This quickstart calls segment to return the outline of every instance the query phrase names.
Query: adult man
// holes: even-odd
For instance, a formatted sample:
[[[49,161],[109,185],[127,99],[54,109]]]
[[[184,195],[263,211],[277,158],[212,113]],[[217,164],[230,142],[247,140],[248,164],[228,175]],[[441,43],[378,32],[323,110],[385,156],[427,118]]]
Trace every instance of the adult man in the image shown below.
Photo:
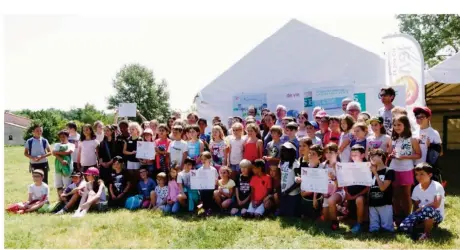
[[[346,110],[348,114],[352,116],[355,122],[358,120],[358,117],[361,112],[361,106],[359,102],[353,101],[349,103],[348,104]]]
[[[392,115],[391,111],[394,107],[393,103],[392,103],[394,99],[396,94],[394,89],[391,87],[387,87],[389,88],[382,88],[379,94],[379,96],[384,106],[378,110],[378,115],[384,118],[384,126],[386,130],[387,134],[391,135],[392,131]]]
[[[285,106],[283,105],[278,105],[276,109],[276,118],[277,116],[276,125],[277,125],[281,126],[283,118],[286,116],[287,112],[287,110]]]
[[[247,116],[251,116],[256,117],[257,113],[257,109],[252,105],[248,107],[248,109]]]
[[[352,103],[352,99],[348,98],[344,98],[342,101],[342,109],[345,115],[347,112],[347,106],[351,101]]]

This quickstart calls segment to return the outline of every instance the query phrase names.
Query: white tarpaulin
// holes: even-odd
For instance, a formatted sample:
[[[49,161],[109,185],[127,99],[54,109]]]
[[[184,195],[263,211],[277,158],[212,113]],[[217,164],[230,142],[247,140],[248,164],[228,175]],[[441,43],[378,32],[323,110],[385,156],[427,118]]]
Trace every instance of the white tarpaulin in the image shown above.
[[[379,88],[385,85],[385,72],[384,59],[377,55],[339,38],[332,36],[296,20],[292,20],[265,40],[226,71],[200,91],[195,101],[199,116],[209,120],[216,115],[220,116],[224,122],[233,113],[232,108],[233,102],[232,97],[239,93],[266,93],[268,107],[273,111],[277,104],[283,104],[282,98],[276,96],[283,96],[290,101],[285,105],[301,105],[303,98],[296,100],[298,92],[301,97],[304,92],[320,87],[353,85],[358,86],[375,86]],[[375,107],[368,107],[368,111],[375,114],[380,106]]]
[[[428,84],[432,82],[436,82],[448,84],[456,84],[460,83],[460,52],[447,59],[431,68],[425,72],[425,84]]]

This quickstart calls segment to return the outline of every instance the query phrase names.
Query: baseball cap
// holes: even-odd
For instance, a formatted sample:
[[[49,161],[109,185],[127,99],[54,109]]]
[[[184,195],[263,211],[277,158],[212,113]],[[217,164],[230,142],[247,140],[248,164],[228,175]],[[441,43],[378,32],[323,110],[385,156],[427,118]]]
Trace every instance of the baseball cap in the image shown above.
[[[367,123],[368,125],[375,121],[381,124],[385,123],[384,122],[384,121],[383,117],[379,116],[375,116],[371,117],[368,121],[367,119]]]
[[[89,167],[91,168],[88,168],[84,174],[84,175],[88,175],[99,176],[99,171],[98,169],[94,167]]]
[[[35,171],[34,169],[32,173],[40,174],[43,178],[44,174],[44,171],[40,169],[36,169]]]
[[[416,115],[422,113],[423,113],[429,117],[433,116],[432,115],[432,114],[431,110],[427,107],[414,107],[413,112]]]
[[[120,156],[116,156],[112,159],[113,161],[113,163],[118,162],[119,163],[123,163],[123,158]]]
[[[326,116],[327,116],[327,115],[326,111],[322,110],[317,113],[315,118],[322,118]]]
[[[305,124],[307,126],[309,125],[314,127],[314,129],[318,130],[319,128],[319,126],[317,122],[315,121],[306,121]]]
[[[82,173],[78,171],[74,170],[71,174],[71,177],[81,177]]]

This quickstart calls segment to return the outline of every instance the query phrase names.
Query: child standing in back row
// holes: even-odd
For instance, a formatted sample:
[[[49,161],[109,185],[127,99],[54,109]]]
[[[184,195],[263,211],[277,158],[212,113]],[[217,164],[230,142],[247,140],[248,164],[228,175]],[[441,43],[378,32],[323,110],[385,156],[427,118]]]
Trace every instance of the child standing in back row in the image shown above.
[[[227,159],[229,159],[229,165],[232,171],[233,175],[232,174],[232,179],[235,179],[236,177],[240,172],[239,164],[243,158],[243,151],[245,140],[246,139],[242,137],[243,131],[243,127],[241,123],[234,123],[232,126],[232,135],[229,136],[229,146],[228,155]]]
[[[201,154],[204,150],[204,144],[198,137],[200,133],[200,128],[196,125],[191,125],[186,128],[187,134],[188,135],[190,139],[187,143],[188,147],[187,151],[188,155],[188,157],[194,159],[196,162],[196,169],[200,168],[202,163],[200,157]]]
[[[224,139],[224,134],[222,128],[219,126],[214,126],[212,129],[212,140],[210,141],[209,148],[212,155],[212,162],[217,171],[223,166],[227,166],[226,160],[225,156],[226,156],[227,145]]]
[[[255,124],[252,123],[248,125],[246,129],[248,134],[247,138],[244,144],[243,154],[243,158],[248,160],[252,162],[252,161],[262,158],[263,154],[263,144],[262,140],[258,139],[256,135],[260,133],[259,131],[259,127]]]
[[[342,132],[340,136],[339,144],[339,151],[340,161],[343,162],[350,162],[351,158],[350,159],[351,147],[351,142],[353,138],[352,127],[353,129],[354,123],[353,117],[347,114],[341,120],[341,127],[340,127]]]
[[[171,142],[171,140],[167,137],[169,133],[169,130],[166,124],[160,124],[158,127],[158,136],[159,138],[155,140],[156,162],[156,171],[153,176],[156,180],[156,175],[161,172],[167,174],[168,171],[170,166],[170,158],[168,153],[168,149]]]
[[[78,154],[78,162],[80,166],[80,171],[84,172],[91,167],[97,167],[97,162],[99,147],[99,143],[96,139],[96,136],[91,125],[87,124],[82,127],[81,143]]]
[[[37,169],[41,169],[44,173],[44,177],[43,182],[48,183],[48,173],[49,169],[47,157],[51,155],[51,149],[47,139],[42,137],[43,132],[43,128],[37,124],[33,124],[32,129],[33,137],[27,140],[25,144],[24,156],[28,158],[30,162],[29,168],[31,172],[32,171]]]

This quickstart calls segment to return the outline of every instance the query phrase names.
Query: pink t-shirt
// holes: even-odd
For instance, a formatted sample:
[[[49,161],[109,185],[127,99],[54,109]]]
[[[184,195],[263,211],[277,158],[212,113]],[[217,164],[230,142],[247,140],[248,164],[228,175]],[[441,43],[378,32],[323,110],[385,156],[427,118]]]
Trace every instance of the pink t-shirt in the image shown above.
[[[177,180],[170,180],[168,183],[168,195],[167,199],[176,202],[177,200],[177,196],[179,195],[180,191],[178,184],[176,181]]]
[[[80,143],[81,156],[80,161],[81,166],[90,166],[97,165],[97,160],[96,149],[99,145],[99,142],[96,140],[86,140]]]

